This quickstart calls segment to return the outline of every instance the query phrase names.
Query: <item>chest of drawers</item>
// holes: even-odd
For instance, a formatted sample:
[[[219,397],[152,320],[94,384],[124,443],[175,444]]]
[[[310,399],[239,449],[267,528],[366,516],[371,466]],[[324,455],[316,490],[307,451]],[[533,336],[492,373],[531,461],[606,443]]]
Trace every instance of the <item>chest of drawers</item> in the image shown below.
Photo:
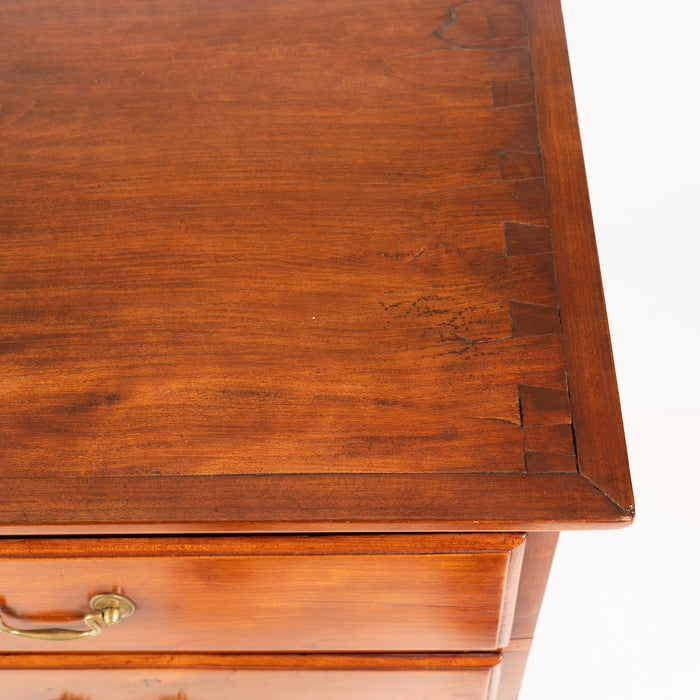
[[[470,0],[453,6],[436,0],[208,0],[99,2],[0,0],[3,50],[1,57],[0,358],[2,460],[0,518],[0,687],[15,700],[195,700],[288,698],[515,699],[560,529],[624,527],[634,510],[560,10],[556,0]]]

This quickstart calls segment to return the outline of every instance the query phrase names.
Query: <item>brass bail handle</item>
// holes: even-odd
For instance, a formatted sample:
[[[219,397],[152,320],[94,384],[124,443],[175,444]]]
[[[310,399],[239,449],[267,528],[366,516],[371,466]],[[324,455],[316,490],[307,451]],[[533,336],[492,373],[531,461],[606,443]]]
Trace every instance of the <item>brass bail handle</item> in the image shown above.
[[[7,634],[24,638],[51,641],[64,641],[97,636],[102,630],[100,623],[112,626],[117,624],[123,619],[133,614],[135,610],[135,604],[126,597],[116,594],[99,594],[91,598],[89,602],[91,611],[84,615],[83,622],[90,629],[78,630],[59,628],[49,628],[30,630],[20,629],[8,626],[0,615],[0,631]]]

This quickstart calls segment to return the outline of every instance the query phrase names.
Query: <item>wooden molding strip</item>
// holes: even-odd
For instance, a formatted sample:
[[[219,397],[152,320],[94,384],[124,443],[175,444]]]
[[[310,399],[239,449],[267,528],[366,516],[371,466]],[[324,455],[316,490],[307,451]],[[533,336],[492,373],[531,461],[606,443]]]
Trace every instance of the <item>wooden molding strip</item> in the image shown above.
[[[244,653],[233,654],[217,653],[57,653],[50,654],[25,653],[9,653],[0,655],[0,669],[113,669],[163,668],[230,669],[254,669],[269,670],[273,669],[326,670],[458,670],[496,667],[503,658],[498,653],[370,654],[335,654],[313,653],[304,654]]]
[[[92,534],[204,532],[407,531],[551,530],[619,527],[629,523],[632,517],[587,479],[576,473],[502,473],[494,474],[348,474],[339,479],[335,474],[108,478],[100,480],[86,495],[82,478],[42,479],[0,479],[0,489],[13,496],[0,504],[0,522],[4,534]]]
[[[534,86],[557,278],[558,282],[570,395],[580,472],[632,518],[634,513],[633,498],[624,435],[591,211],[562,16],[559,0],[524,0],[529,29]]]

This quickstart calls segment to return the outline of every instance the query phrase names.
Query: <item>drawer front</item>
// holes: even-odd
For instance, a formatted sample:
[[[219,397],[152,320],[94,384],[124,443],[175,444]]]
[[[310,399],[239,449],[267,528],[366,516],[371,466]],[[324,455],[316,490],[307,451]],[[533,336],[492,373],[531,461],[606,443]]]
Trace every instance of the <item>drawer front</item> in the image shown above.
[[[492,700],[498,682],[500,654],[464,655],[460,658],[443,655],[439,658],[413,656],[404,658],[336,656],[287,657],[270,655],[266,658],[210,659],[206,654],[198,663],[216,668],[178,667],[178,658],[165,660],[160,667],[130,668],[113,668],[124,662],[104,658],[98,663],[87,661],[91,667],[74,670],[63,668],[45,668],[49,664],[37,662],[39,667],[0,670],[0,687],[14,700],[229,700],[234,697],[241,700],[298,700],[302,698],[320,698],[338,700],[429,700]],[[129,659],[128,664],[138,663],[138,659]],[[69,658],[69,666],[76,662]]]
[[[0,649],[7,651],[146,650],[203,651],[473,651],[500,649],[508,643],[525,536],[521,535],[473,535],[282,536],[187,538],[124,538],[6,541],[0,545],[0,594],[5,625],[20,629],[62,628],[79,629],[91,595],[118,592],[132,600],[136,607],[134,614],[92,638],[63,641],[47,641],[0,635]]]

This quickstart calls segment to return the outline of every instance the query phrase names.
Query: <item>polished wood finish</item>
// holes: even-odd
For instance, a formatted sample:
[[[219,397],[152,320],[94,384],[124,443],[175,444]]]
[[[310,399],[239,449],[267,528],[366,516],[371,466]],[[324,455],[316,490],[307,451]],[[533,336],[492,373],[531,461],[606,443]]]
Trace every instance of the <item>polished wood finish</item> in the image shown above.
[[[504,651],[499,680],[498,689],[496,695],[496,700],[517,700],[525,673],[529,652],[529,639],[527,645],[523,644],[517,645]]]
[[[254,0],[126,3],[15,2],[3,1],[2,191],[1,284],[3,488],[14,496],[0,504],[0,522],[9,533],[229,531],[366,530],[527,529],[622,526],[631,520],[627,471],[575,118],[569,108],[565,45],[552,1],[475,0],[451,8],[439,0],[394,0],[390,3]]]
[[[629,525],[629,518],[618,519],[619,508],[604,494],[577,473],[498,475],[485,474],[460,477],[438,474],[415,478],[408,475],[346,475],[341,479],[334,475],[215,477],[161,477],[108,479],[92,481],[89,494],[85,495],[85,479],[0,479],[0,486],[13,495],[12,500],[1,504],[13,524],[2,528],[8,535],[69,533],[74,534],[212,532],[290,532],[427,531],[524,530],[579,529]],[[65,502],[72,502],[82,518],[68,522]],[[558,521],[565,510],[571,520]]]
[[[37,656],[18,655],[10,659],[0,658],[0,684],[8,696],[30,700],[194,700],[199,697],[216,700],[233,697],[257,700],[323,697],[345,700],[360,698],[415,700],[431,697],[455,698],[461,700],[490,700],[498,677],[500,655],[462,655],[431,657],[396,655],[390,658],[374,655],[355,657],[348,655],[276,655],[252,656],[172,655],[168,657],[68,656]]]
[[[559,536],[559,532],[539,532],[527,534],[527,545],[522,566],[515,613],[510,642],[504,652],[496,700],[517,700],[525,669],[529,652]]]
[[[528,21],[534,84],[555,259],[568,372],[568,386],[576,434],[578,465],[581,475],[593,483],[631,517],[634,513],[633,495],[627,462],[627,456],[593,225],[560,4],[557,0],[524,0]]]
[[[0,672],[0,681],[8,692],[25,700],[196,700],[201,697],[222,700],[229,697],[239,697],[248,700],[296,700],[300,698],[328,697],[340,700],[423,700],[430,697],[453,698],[460,700],[490,700],[489,689],[495,673],[489,669],[472,669],[465,671],[408,671],[404,669],[393,671],[338,671],[334,670],[284,671],[240,670],[225,672],[187,669],[180,671],[117,671],[107,669],[96,671],[44,671],[34,672],[28,681],[26,672]]]
[[[118,591],[137,604],[134,615],[96,637],[63,642],[59,650],[322,651],[440,651],[495,650],[508,645],[525,539],[522,535],[429,535],[413,536],[259,537],[170,539],[62,540],[31,543],[22,540],[4,552],[0,542],[0,576],[5,620],[17,628],[65,627],[68,620],[79,623],[91,595]],[[3,637],[0,641],[3,650],[52,650],[44,641]]]
[[[558,533],[528,533],[518,589],[511,640],[501,656],[494,654],[331,654],[307,653],[302,655],[184,653],[62,653],[58,654],[6,653],[0,656],[0,669],[6,670],[93,669],[137,668],[144,669],[202,669],[255,668],[267,671],[282,669],[372,670],[459,670],[489,667],[499,662],[498,674],[491,674],[490,685],[494,700],[515,700],[519,691],[531,641],[558,537]],[[51,540],[7,540],[3,546],[3,559],[23,559],[29,554],[34,558],[78,558],[83,554],[80,540]],[[378,538],[356,537],[326,538],[283,538],[290,541],[290,553],[309,555],[353,553],[347,548],[354,542],[355,551],[377,552]],[[218,538],[165,538],[161,545],[155,537],[135,540],[141,557],[152,557],[164,548],[173,556],[212,555]],[[465,537],[439,536],[419,537],[423,553],[434,552],[438,546],[441,552],[465,553]],[[121,538],[93,540],[93,552],[99,551],[105,558],[122,558],[131,554]],[[269,551],[274,538],[234,538],[238,551],[261,554]],[[416,538],[391,537],[391,551],[405,553],[416,549]],[[93,693],[101,682],[76,671],[74,687]],[[443,685],[432,685],[435,697],[441,697]],[[460,687],[467,688],[469,684],[465,679]],[[410,689],[423,687],[412,683]]]
[[[559,537],[559,532],[549,532],[545,533],[528,533],[527,538],[527,547],[525,551],[517,596],[517,604],[515,620],[512,632],[513,639],[529,639],[533,636]]]
[[[0,670],[23,669],[47,670],[65,668],[78,669],[125,668],[189,668],[222,669],[250,668],[273,669],[383,670],[458,670],[495,667],[502,661],[499,653],[430,653],[354,654],[350,653],[334,654],[323,653],[285,654],[264,653],[260,654],[238,653],[131,653],[61,653],[47,654],[25,653],[8,653],[0,656]]]
[[[189,700],[197,697],[465,698],[469,700],[516,700],[559,530],[627,526],[634,508],[562,20],[557,0],[469,0],[451,6],[443,0],[123,0],[0,0],[0,192],[0,428],[2,456],[0,516],[0,608],[15,627],[78,626],[91,594],[120,591],[136,601],[136,614],[94,638],[55,646],[7,637],[0,638],[0,687],[15,700]]]

